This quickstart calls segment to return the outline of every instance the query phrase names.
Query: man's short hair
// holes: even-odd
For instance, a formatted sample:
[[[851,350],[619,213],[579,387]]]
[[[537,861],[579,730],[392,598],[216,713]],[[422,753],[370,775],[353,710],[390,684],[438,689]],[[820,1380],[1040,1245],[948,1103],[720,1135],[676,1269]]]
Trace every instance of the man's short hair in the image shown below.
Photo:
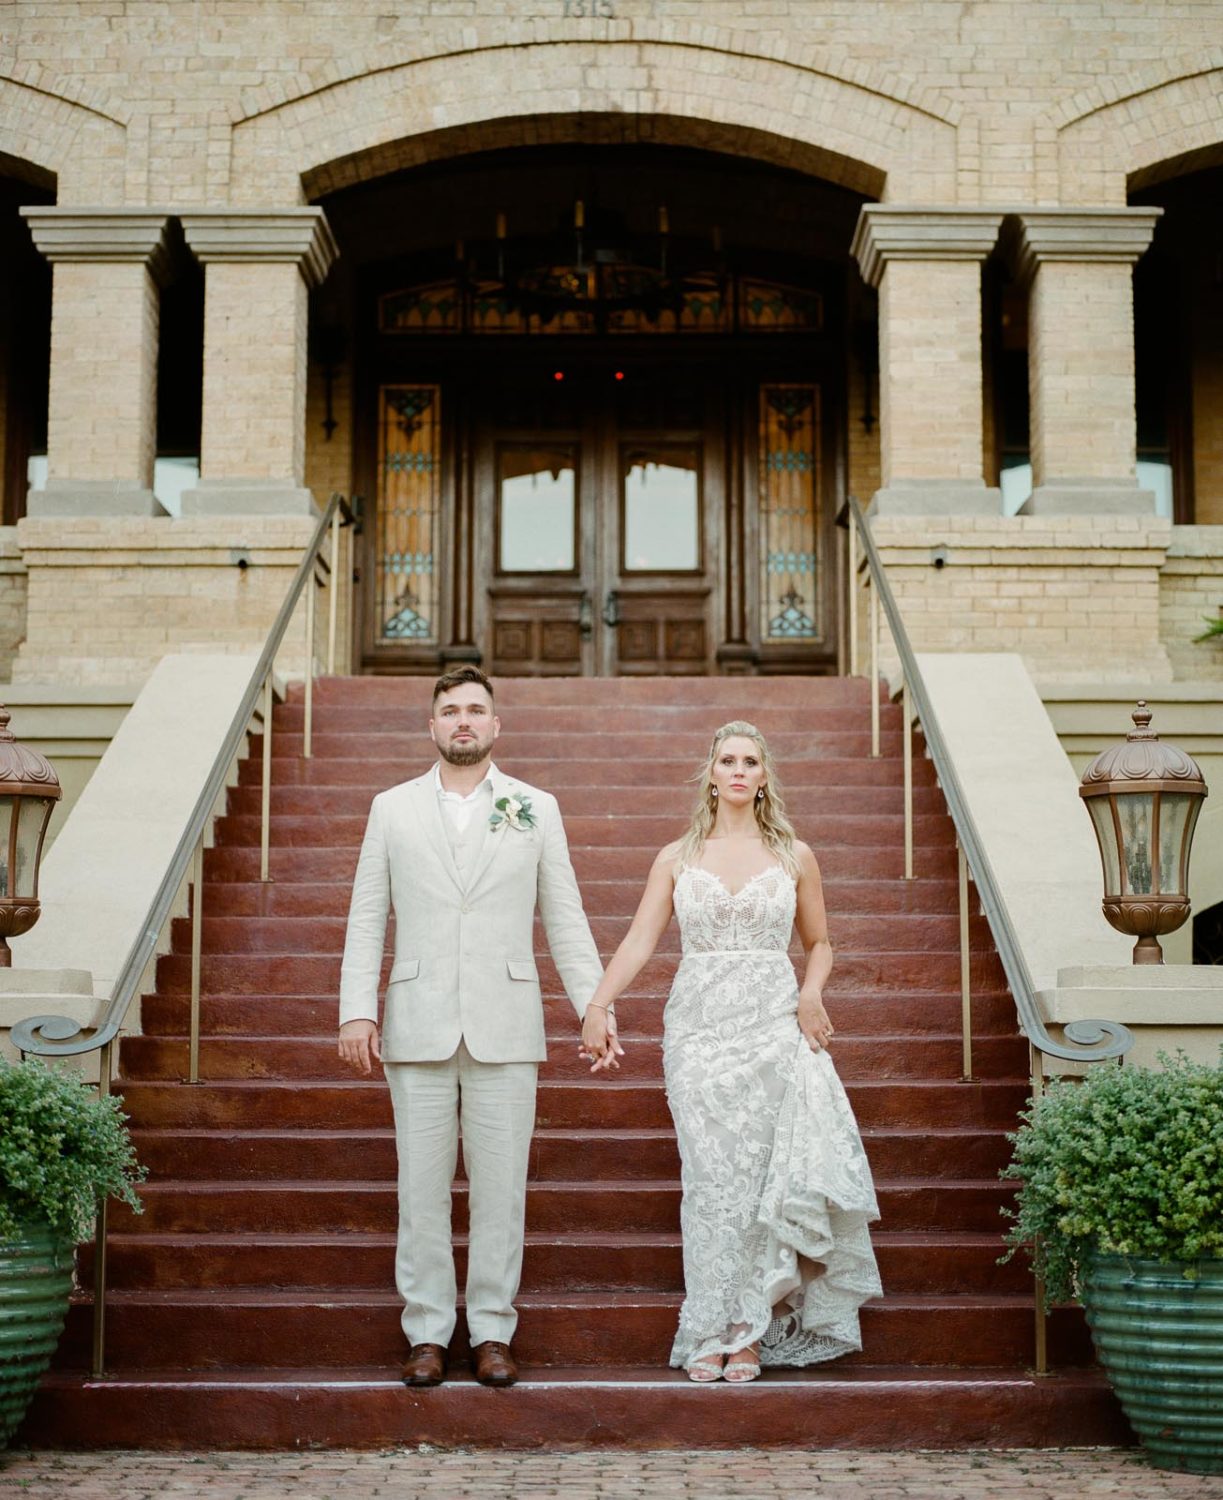
[[[465,685],[477,685],[485,689],[491,700],[494,696],[493,686],[488,677],[475,665],[466,665],[449,670],[438,678],[434,686],[432,702],[435,705],[439,696]]]

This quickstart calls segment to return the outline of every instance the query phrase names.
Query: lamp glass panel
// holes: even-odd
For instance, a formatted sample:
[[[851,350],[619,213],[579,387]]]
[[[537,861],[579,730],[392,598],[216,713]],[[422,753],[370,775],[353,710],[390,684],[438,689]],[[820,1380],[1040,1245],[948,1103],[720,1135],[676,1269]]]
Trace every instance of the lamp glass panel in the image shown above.
[[[1112,799],[1106,796],[1098,796],[1087,799],[1087,807],[1097,834],[1104,868],[1104,892],[1106,897],[1114,897],[1120,894],[1120,868],[1112,812]]]
[[[14,894],[10,887],[9,852],[10,843],[9,836],[12,819],[15,815],[15,801],[20,800],[10,796],[0,796],[0,897],[7,897]]]
[[[1152,841],[1155,793],[1151,792],[1119,793],[1115,798],[1121,830],[1124,867],[1125,892],[1135,895],[1148,895],[1154,892],[1154,851]]]
[[[51,799],[27,796],[19,799],[16,848],[11,894],[20,898],[33,899],[37,892],[37,859],[39,839],[51,805]]]
[[[1201,799],[1189,793],[1161,793],[1159,852],[1160,857],[1159,870],[1161,892],[1170,895],[1187,895],[1187,861],[1182,861],[1185,831],[1195,804],[1200,806]]]

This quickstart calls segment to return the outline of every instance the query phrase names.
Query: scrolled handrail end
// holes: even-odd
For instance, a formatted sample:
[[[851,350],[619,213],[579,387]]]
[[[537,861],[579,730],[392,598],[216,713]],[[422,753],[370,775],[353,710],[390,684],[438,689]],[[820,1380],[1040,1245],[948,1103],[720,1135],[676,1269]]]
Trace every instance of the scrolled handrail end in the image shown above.
[[[99,1049],[115,1038],[120,1030],[118,1023],[110,1022],[94,1030],[69,1017],[58,1015],[42,1015],[27,1018],[16,1023],[10,1028],[10,1042],[20,1054],[53,1057],[77,1055]]]
[[[1061,1059],[1088,1063],[1123,1058],[1133,1046],[1134,1037],[1130,1029],[1120,1022],[1098,1019],[1085,1019],[1068,1022],[1062,1030],[1068,1046],[1046,1037],[1037,1041],[1036,1045],[1041,1052]]]

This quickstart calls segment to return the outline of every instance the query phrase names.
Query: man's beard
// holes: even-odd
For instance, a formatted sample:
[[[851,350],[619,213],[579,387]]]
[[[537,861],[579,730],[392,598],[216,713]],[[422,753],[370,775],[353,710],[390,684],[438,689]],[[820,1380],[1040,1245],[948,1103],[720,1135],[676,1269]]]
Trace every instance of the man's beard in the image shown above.
[[[449,764],[458,767],[467,767],[477,764],[486,757],[491,749],[491,743],[484,744],[477,740],[467,744],[438,744],[439,755]]]

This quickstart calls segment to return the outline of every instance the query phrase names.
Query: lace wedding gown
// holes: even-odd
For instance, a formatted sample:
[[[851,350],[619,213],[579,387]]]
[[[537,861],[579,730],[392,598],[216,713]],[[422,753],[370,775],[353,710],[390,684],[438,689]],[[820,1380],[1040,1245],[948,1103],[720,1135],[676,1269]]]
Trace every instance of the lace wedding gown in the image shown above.
[[[797,1027],[797,981],[787,951],[796,908],[796,884],[781,866],[771,866],[733,894],[711,871],[685,866],[675,880],[674,905],[681,932],[683,955],[664,1014],[664,1070],[682,1160],[682,1232],[686,1292],[670,1362],[680,1368],[703,1356],[734,1351],[760,1339],[762,1365],[802,1366],[861,1349],[858,1308],[882,1291],[866,1224],[879,1216],[872,1180],[853,1113],[828,1051],[813,1052]]]

